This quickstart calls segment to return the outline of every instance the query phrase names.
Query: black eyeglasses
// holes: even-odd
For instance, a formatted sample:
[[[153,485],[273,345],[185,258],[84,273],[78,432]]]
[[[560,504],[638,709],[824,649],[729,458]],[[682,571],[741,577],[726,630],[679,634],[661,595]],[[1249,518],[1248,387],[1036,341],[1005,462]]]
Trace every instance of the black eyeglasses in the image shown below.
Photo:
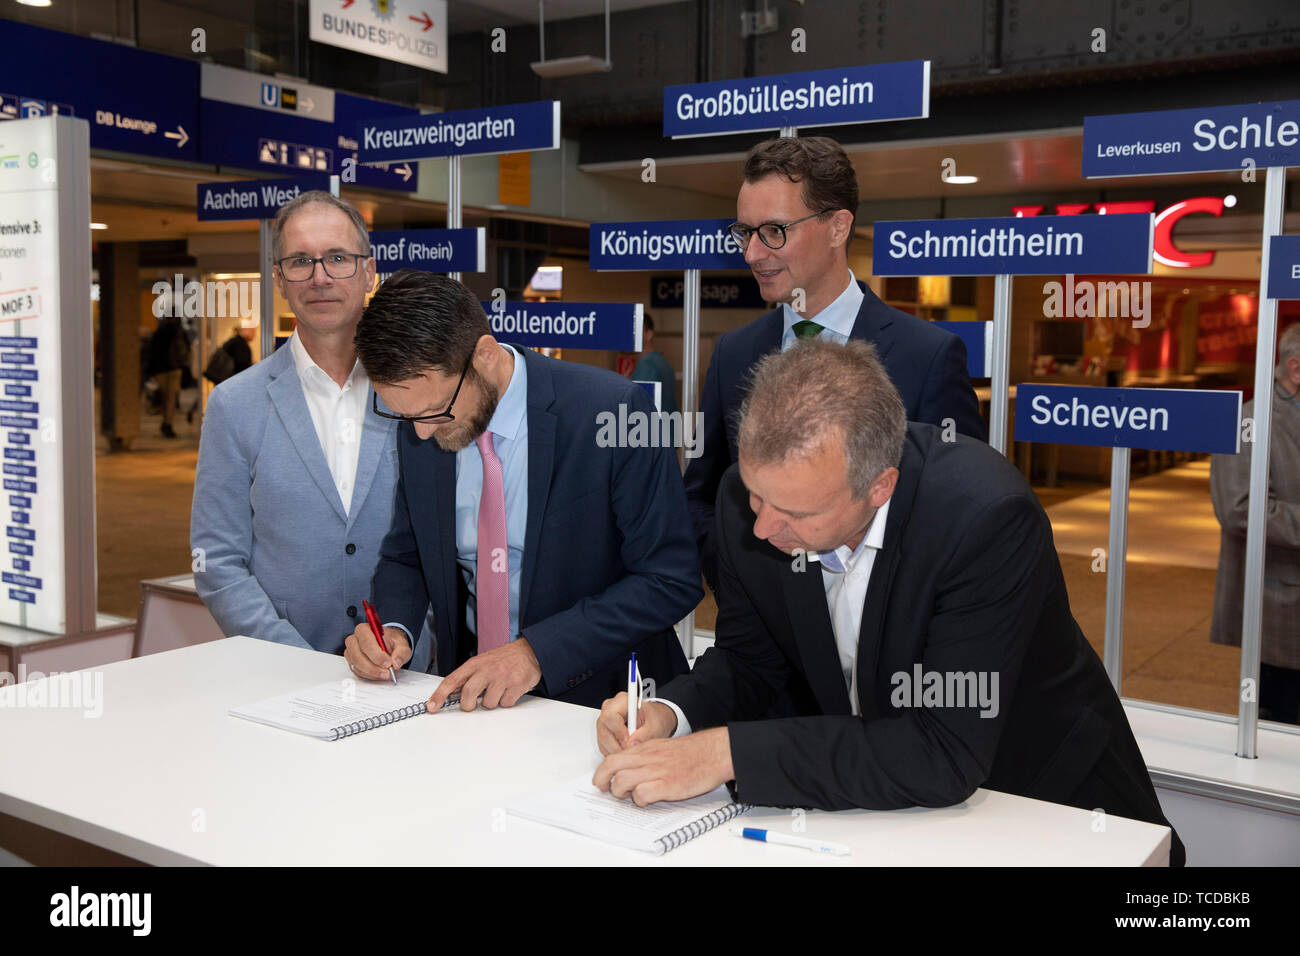
[[[473,354],[472,350],[463,369],[455,391],[448,403],[446,411],[434,415],[418,416],[407,416],[391,414],[380,410],[377,403],[377,393],[372,392],[372,404],[373,410],[379,417],[418,424],[440,424],[450,422],[455,420],[451,410],[462,386],[473,359]]]
[[[728,231],[740,246],[742,252],[747,248],[750,237],[756,232],[763,244],[772,249],[781,249],[786,243],[786,230],[794,225],[836,210],[830,207],[821,211],[786,223],[766,222],[752,228],[737,221],[728,227]]]
[[[331,253],[321,257],[296,256],[281,258],[275,262],[286,281],[294,282],[310,280],[314,274],[316,263],[320,262],[326,276],[335,279],[344,279],[353,277],[356,273],[359,259],[369,258],[368,254]]]

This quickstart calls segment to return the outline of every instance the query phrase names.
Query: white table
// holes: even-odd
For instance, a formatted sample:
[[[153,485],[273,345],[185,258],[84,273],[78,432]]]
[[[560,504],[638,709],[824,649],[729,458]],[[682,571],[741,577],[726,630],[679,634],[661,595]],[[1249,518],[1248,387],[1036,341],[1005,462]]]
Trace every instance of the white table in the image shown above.
[[[529,697],[512,709],[419,716],[336,742],[319,741],[228,716],[229,707],[349,675],[340,657],[237,637],[103,666],[102,717],[86,718],[79,710],[13,707],[15,687],[0,688],[0,812],[152,864],[281,865],[517,865],[521,864],[674,865],[1163,865],[1168,861],[1169,829],[1111,816],[1097,833],[1091,812],[984,790],[957,806],[936,810],[808,812],[805,835],[848,843],[853,856],[841,859],[741,840],[721,828],[657,858],[504,814],[505,803],[595,769],[595,710]],[[758,808],[742,819],[753,825],[790,830],[791,811]]]

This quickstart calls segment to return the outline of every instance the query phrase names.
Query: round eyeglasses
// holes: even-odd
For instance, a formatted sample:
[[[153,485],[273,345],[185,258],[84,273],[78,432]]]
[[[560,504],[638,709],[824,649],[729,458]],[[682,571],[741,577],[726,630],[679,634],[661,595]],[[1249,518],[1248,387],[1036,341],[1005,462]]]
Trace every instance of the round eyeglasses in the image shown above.
[[[286,257],[275,261],[286,281],[296,282],[310,280],[314,274],[316,263],[320,263],[326,275],[334,279],[345,279],[353,277],[357,271],[359,260],[368,258],[368,254],[338,253],[331,253],[321,257],[296,256]]]
[[[789,227],[836,210],[830,207],[821,211],[786,223],[765,222],[755,228],[736,221],[728,227],[728,231],[739,245],[742,252],[747,248],[750,237],[756,232],[763,244],[774,250],[782,248],[787,241],[786,231]]]

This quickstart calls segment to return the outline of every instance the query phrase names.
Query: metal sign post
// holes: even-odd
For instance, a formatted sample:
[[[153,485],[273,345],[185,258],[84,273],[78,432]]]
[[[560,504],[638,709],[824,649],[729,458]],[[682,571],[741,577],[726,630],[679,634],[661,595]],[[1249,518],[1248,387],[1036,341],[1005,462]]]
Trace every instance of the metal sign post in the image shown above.
[[[1285,167],[1269,166],[1266,173],[1261,266],[1261,287],[1258,299],[1258,326],[1254,394],[1254,430],[1249,485],[1243,607],[1240,698],[1238,721],[1237,756],[1245,758],[1257,758],[1258,693],[1262,632],[1263,584],[1267,535],[1268,487],[1275,351],[1277,332],[1277,299],[1270,296],[1267,289],[1272,237],[1280,235],[1284,206]],[[1256,690],[1252,695],[1244,692],[1247,686]]]
[[[682,435],[685,448],[694,447],[694,423],[698,402],[697,389],[700,324],[700,302],[701,270],[697,268],[684,270],[683,303],[683,378],[682,401]],[[680,638],[687,660],[694,659],[694,634],[695,612],[693,609],[680,623],[681,631]],[[682,465],[684,471],[686,464],[684,459]]]
[[[989,359],[991,378],[989,445],[998,452],[1008,455],[1007,428],[1009,408],[1009,361],[1012,275],[999,273],[995,278],[994,316],[992,330],[992,354]]]
[[[447,229],[458,229],[462,227],[462,202],[461,189],[462,181],[461,176],[462,172],[460,155],[453,155],[448,157],[448,186]],[[458,271],[447,274],[454,280],[460,281],[462,273]]]

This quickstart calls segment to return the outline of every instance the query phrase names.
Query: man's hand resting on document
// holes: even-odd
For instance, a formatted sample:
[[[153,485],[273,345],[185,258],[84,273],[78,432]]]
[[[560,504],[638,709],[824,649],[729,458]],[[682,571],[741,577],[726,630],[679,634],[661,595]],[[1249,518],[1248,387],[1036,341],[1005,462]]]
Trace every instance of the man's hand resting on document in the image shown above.
[[[390,653],[386,654],[380,647],[368,623],[360,623],[345,642],[344,657],[354,674],[365,679],[380,681],[390,681],[389,667],[399,669],[411,658],[411,648],[405,632],[399,628],[385,627],[383,636]]]
[[[443,679],[427,704],[428,711],[437,713],[452,692],[460,691],[460,708],[465,711],[474,711],[480,697],[484,709],[492,709],[498,706],[510,707],[542,681],[542,672],[537,658],[526,638],[520,636],[509,643],[484,652],[471,658]]]

